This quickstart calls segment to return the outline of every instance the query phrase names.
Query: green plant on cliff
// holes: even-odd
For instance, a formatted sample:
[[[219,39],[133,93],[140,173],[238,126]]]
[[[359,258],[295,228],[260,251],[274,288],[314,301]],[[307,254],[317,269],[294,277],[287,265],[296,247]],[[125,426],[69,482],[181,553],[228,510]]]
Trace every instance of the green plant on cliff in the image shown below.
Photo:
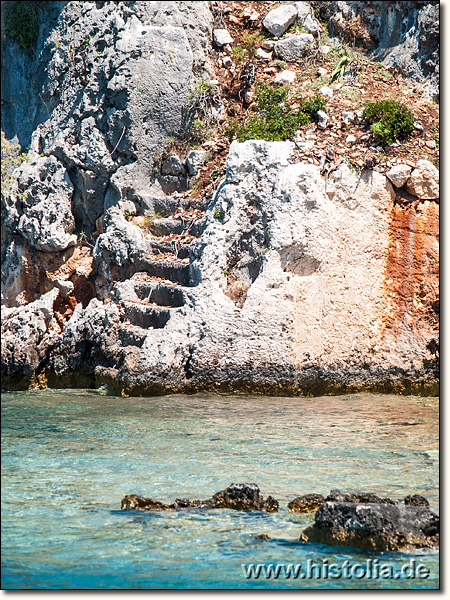
[[[406,106],[394,100],[385,100],[374,102],[367,102],[364,112],[364,116],[377,142],[382,146],[387,146],[398,140],[404,139],[411,133],[415,119],[413,112]]]
[[[230,138],[235,136],[240,142],[251,139],[261,139],[269,141],[283,141],[292,137],[301,125],[308,124],[316,117],[317,111],[322,110],[325,104],[324,99],[317,95],[309,98],[289,96],[289,86],[276,86],[264,83],[256,84],[255,90],[258,109],[256,115],[250,117],[241,125],[230,125],[228,132]]]
[[[20,165],[25,159],[26,161],[28,157],[26,153],[22,153],[19,145],[16,145],[7,140],[2,129],[1,134],[1,190],[2,194],[6,192],[11,183],[14,181],[14,177],[12,173],[16,167]]]
[[[41,12],[47,3],[47,1],[18,1],[11,2],[6,6],[4,20],[5,33],[7,37],[15,41],[22,50],[29,55],[32,55],[35,49],[39,33]]]

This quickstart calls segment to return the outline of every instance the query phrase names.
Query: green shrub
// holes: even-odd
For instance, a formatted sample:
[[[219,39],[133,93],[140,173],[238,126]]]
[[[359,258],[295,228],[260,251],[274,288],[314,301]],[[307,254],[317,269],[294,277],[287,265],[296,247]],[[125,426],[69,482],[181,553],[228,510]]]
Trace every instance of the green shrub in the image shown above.
[[[47,3],[46,1],[20,1],[9,3],[5,9],[5,16],[4,20],[6,36],[15,41],[20,48],[29,55],[32,55],[35,49],[39,33],[41,12]]]
[[[2,194],[7,192],[14,179],[12,173],[16,167],[20,165],[23,161],[28,159],[27,154],[21,152],[20,146],[13,144],[7,140],[2,129],[1,134],[1,190]]]
[[[370,126],[372,132],[379,143],[383,146],[387,146],[391,144],[396,140],[400,140],[405,138],[411,133],[415,119],[413,112],[406,106],[393,100],[383,100],[385,101],[368,102],[364,111],[364,116]]]
[[[301,125],[308,124],[316,117],[316,113],[324,107],[325,103],[324,99],[317,95],[312,98],[296,97],[289,99],[289,86],[275,86],[264,83],[256,84],[256,100],[258,107],[258,111],[255,115],[250,117],[240,126],[232,126],[229,130],[229,137],[236,136],[240,142],[251,139],[262,139],[268,141],[283,141],[292,137]]]
[[[242,62],[245,59],[251,59],[255,58],[257,50],[264,41],[264,37],[260,31],[250,32],[244,31],[242,35],[242,39],[241,43],[233,47],[232,52],[233,56],[236,58],[238,63]]]

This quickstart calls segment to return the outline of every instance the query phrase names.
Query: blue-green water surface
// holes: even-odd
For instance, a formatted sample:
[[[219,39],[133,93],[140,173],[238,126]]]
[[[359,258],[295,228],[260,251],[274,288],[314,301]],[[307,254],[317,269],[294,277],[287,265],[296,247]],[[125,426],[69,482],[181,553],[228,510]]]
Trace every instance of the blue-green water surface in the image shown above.
[[[313,515],[290,514],[286,504],[298,495],[313,492],[327,494],[333,487],[345,491],[365,490],[397,499],[416,492],[426,496],[433,506],[438,506],[438,399],[365,394],[314,398],[255,397],[199,395],[146,398],[121,398],[90,390],[49,390],[4,393],[2,404],[2,589],[277,589],[342,588],[377,589],[438,588],[438,551],[417,549],[413,554],[373,552],[298,542],[301,531],[313,522]],[[205,499],[234,482],[258,483],[263,496],[272,495],[280,501],[279,513],[196,509],[168,512],[120,511],[120,501],[125,494],[136,493],[171,503],[177,498]],[[309,560],[316,564],[365,564],[368,559],[400,569],[412,559],[430,571],[429,578],[407,577],[404,572],[395,579],[345,578],[246,578],[242,564],[301,564],[305,570]],[[265,533],[270,540],[255,539]]]

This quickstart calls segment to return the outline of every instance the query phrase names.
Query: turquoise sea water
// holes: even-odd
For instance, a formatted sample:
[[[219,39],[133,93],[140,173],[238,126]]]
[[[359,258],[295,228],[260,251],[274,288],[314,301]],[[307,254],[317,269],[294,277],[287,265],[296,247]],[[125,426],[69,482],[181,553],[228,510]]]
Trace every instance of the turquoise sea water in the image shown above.
[[[198,395],[149,398],[118,398],[101,391],[73,390],[4,393],[2,404],[2,589],[225,589],[392,588],[438,588],[438,552],[427,550],[412,554],[372,552],[298,542],[300,532],[314,520],[312,515],[289,514],[286,503],[303,493],[364,490],[399,499],[410,493],[421,493],[438,506],[438,399],[365,394],[315,398],[295,398]],[[272,495],[281,502],[278,514],[199,509],[174,512],[121,512],[120,499],[129,492],[171,503],[176,498],[205,499],[233,482],[258,483],[263,496]],[[301,564],[302,573],[310,564],[366,564],[368,558],[398,570],[412,558],[431,572],[427,579],[400,577],[396,579],[342,578],[309,578],[247,579],[241,564]],[[256,540],[259,534],[268,534],[270,540]]]

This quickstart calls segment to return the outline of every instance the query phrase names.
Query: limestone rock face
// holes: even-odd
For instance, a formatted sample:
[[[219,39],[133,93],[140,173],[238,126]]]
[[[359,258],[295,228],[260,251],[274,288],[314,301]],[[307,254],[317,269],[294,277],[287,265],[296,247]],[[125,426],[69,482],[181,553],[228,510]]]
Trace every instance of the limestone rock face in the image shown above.
[[[20,371],[22,380],[44,371],[58,381],[72,382],[75,373],[90,378],[92,385],[107,382],[128,393],[143,394],[207,390],[300,394],[319,394],[340,390],[376,389],[428,393],[436,390],[437,316],[437,203],[427,201],[410,207],[409,212],[394,202],[395,192],[387,177],[375,171],[354,172],[342,162],[325,180],[320,173],[320,167],[296,161],[291,142],[249,141],[230,145],[226,175],[207,208],[205,220],[193,226],[171,218],[152,220],[152,230],[163,234],[188,230],[196,234],[190,245],[178,248],[178,261],[168,262],[152,254],[153,241],[112,202],[102,217],[103,232],[98,234],[93,255],[96,267],[95,293],[89,292],[92,265],[74,274],[67,262],[52,271],[53,307],[58,325],[49,332],[38,324],[43,319],[24,313],[41,332],[38,344],[42,351],[18,364],[14,357],[17,342],[12,320],[5,320],[3,366],[6,382]],[[67,294],[62,283],[71,280],[75,288]],[[16,316],[30,308],[18,306]],[[415,264],[413,280],[408,264]],[[120,186],[113,175],[110,186]]]
[[[18,183],[19,193],[24,195],[21,210],[22,214],[19,219],[17,230],[30,246],[42,251],[55,252],[63,250],[77,243],[77,236],[72,234],[75,228],[75,223],[71,208],[71,203],[74,187],[65,168],[61,162],[53,156],[42,158],[38,157],[26,162],[22,168]]]
[[[328,14],[332,35],[337,35],[347,41],[355,40],[357,45],[372,51],[377,60],[382,60],[385,65],[397,68],[403,75],[420,83],[425,82],[429,98],[439,99],[439,2],[435,1],[389,3],[381,1],[369,2],[338,0],[329,3]]]

